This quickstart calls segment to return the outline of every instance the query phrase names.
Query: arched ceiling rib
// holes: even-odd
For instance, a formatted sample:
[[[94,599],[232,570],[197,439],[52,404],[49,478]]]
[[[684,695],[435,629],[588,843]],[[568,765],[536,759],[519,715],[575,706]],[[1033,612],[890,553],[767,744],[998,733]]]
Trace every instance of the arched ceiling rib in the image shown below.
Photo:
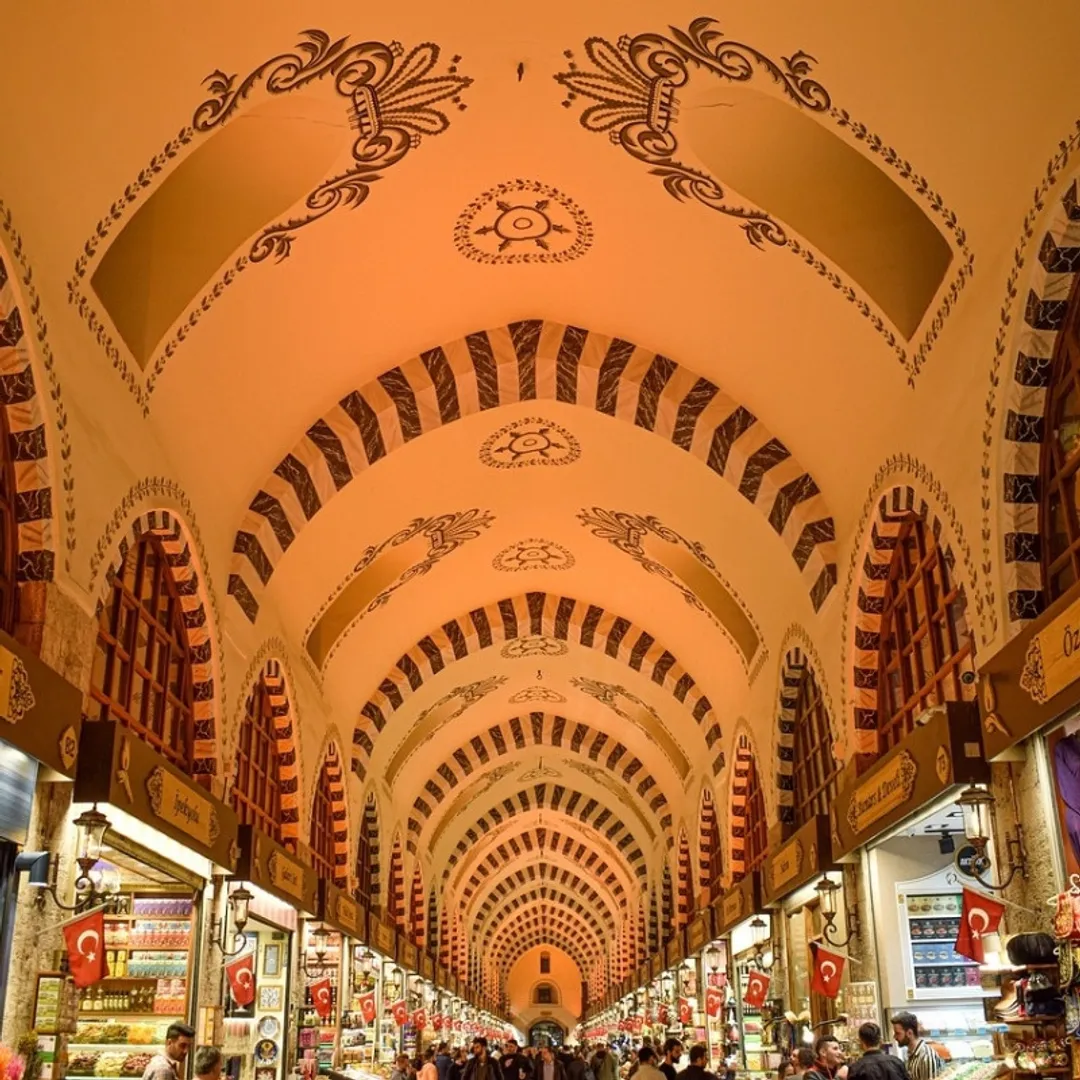
[[[539,905],[553,904],[576,914],[590,926],[601,940],[610,940],[615,930],[610,923],[573,895],[557,889],[539,888],[522,893],[506,900],[492,917],[485,922],[476,924],[475,937],[479,940],[482,953],[503,924],[517,912]]]
[[[527,896],[534,898],[547,894],[574,898],[586,904],[595,915],[602,919],[610,932],[616,932],[620,919],[620,913],[609,897],[602,895],[588,882],[569,871],[562,875],[556,866],[540,875],[535,867],[519,868],[506,874],[499,880],[490,884],[479,894],[474,896],[465,909],[465,915],[475,920],[475,925],[481,929],[489,923],[505,903],[514,903],[517,898]],[[560,881],[559,877],[565,877],[565,882]]]

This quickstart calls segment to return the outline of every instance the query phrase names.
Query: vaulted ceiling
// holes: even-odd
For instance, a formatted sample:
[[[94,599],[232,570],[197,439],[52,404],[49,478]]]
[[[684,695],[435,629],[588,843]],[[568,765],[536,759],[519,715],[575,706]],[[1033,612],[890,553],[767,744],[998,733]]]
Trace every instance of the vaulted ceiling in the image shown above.
[[[196,522],[233,686],[269,635],[285,640],[302,687],[308,772],[329,730],[351,746],[353,818],[374,791],[386,850],[399,838],[409,881],[416,866],[504,970],[536,942],[552,943],[591,969],[674,860],[680,830],[696,845],[702,790],[712,792],[726,837],[732,751],[739,731],[751,734],[774,820],[777,676],[793,632],[820,660],[840,754],[846,753],[845,591],[878,468],[898,452],[927,463],[971,535],[978,532],[978,431],[1004,279],[1035,181],[1074,118],[1080,74],[1052,54],[1080,29],[1076,6],[874,5],[739,4],[712,12],[680,2],[557,3],[538,9],[420,3],[359,8],[336,0],[291,4],[131,6],[108,1],[51,17],[37,4],[8,11],[0,197],[25,242],[62,366],[82,502],[71,587],[90,591],[97,566],[89,555],[130,488],[144,477],[169,477]]]

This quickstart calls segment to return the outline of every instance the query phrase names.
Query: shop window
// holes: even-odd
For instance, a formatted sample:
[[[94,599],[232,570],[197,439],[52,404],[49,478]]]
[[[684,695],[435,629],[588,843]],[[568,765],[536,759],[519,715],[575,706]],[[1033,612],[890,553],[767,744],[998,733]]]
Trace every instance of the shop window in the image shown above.
[[[1080,517],[1077,510],[1077,485],[1080,481],[1080,298],[1080,286],[1074,285],[1063,325],[1057,337],[1049,387],[1046,395],[1040,465],[1040,534],[1043,539],[1041,552],[1044,586],[1048,602],[1058,598],[1080,579]]]
[[[760,867],[764,862],[768,847],[768,830],[763,792],[760,776],[753,754],[748,757],[746,784],[746,805],[744,859],[744,873],[749,874]]]
[[[312,812],[310,836],[310,846],[313,856],[313,865],[318,878],[330,881],[337,881],[333,811],[330,789],[330,776],[327,763],[324,761],[315,790]]]
[[[932,532],[921,518],[912,517],[904,522],[898,534],[886,584],[881,625],[878,679],[878,712],[879,752],[885,752],[914,729],[916,718],[927,709],[943,702],[975,699],[974,652],[965,617],[965,596]]]
[[[264,680],[260,678],[248,700],[240,731],[235,776],[231,799],[241,824],[251,824],[281,843],[281,800],[279,758],[271,699]]]
[[[821,691],[812,670],[807,666],[801,679],[795,708],[794,761],[793,766],[795,825],[801,825],[816,815],[826,815],[835,798],[840,767],[833,753],[830,722]]]
[[[17,615],[16,596],[16,572],[18,556],[18,533],[15,506],[16,485],[13,459],[11,451],[11,437],[5,408],[0,408],[0,628],[9,633],[13,633]]]
[[[111,594],[101,612],[90,690],[92,718],[119,722],[149,743],[182,770],[191,774],[193,743],[193,709],[192,664],[181,604],[166,552],[157,536],[147,532],[130,551],[113,579]],[[208,776],[199,776],[200,782],[209,784]]]

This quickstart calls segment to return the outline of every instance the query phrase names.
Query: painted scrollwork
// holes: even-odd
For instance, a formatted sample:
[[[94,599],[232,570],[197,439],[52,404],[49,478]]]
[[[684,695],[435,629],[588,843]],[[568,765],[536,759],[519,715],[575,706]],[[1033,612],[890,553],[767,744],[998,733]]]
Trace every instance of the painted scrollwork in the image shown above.
[[[605,132],[635,158],[651,166],[652,173],[660,177],[667,192],[679,200],[694,200],[740,221],[750,243],[759,248],[766,242],[784,247],[788,238],[782,226],[765,211],[728,204],[724,188],[709,174],[676,160],[678,141],[670,127],[677,111],[676,91],[687,83],[690,66],[701,68],[731,82],[747,82],[760,70],[773,79],[796,104],[813,111],[827,111],[832,103],[826,89],[811,76],[813,57],[800,51],[778,63],[751,46],[728,39],[710,18],[697,18],[686,31],[670,26],[671,37],[654,33],[620,38],[616,46],[601,38],[588,38],[583,48],[596,71],[581,71],[567,52],[570,70],[554,77],[567,91],[566,108],[579,96],[598,102],[586,108],[580,121],[588,131]]]

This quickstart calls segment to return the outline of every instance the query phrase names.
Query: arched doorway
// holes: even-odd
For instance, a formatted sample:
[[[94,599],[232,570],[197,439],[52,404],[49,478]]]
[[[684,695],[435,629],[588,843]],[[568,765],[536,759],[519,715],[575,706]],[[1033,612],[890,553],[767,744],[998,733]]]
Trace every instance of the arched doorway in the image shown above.
[[[535,1047],[550,1046],[557,1048],[563,1045],[567,1032],[556,1022],[549,1020],[544,1020],[536,1023],[530,1027],[528,1034],[528,1044]]]

